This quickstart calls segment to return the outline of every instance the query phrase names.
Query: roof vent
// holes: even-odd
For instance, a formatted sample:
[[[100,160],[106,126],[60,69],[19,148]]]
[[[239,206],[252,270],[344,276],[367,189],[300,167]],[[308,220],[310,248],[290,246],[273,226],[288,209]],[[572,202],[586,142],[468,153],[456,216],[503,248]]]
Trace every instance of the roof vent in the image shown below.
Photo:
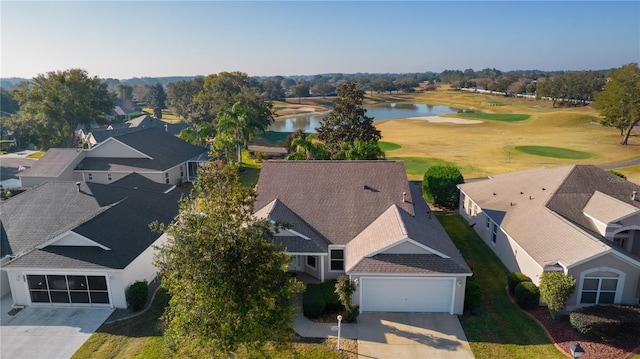
[[[367,185],[364,185],[363,188],[364,190],[368,190],[371,188]]]
[[[403,197],[402,202],[406,202],[407,200],[407,193],[405,192],[403,192]]]
[[[631,192],[633,193],[632,194],[631,199],[634,201],[636,201],[637,195],[637,191],[635,190]]]
[[[76,182],[77,190],[77,192],[81,192],[80,191],[81,182]]]

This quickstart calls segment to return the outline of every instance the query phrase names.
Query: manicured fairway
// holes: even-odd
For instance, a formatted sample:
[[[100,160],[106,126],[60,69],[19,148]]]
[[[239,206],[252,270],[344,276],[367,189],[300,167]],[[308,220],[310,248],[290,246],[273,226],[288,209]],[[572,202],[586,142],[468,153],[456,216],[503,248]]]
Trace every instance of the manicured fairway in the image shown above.
[[[517,146],[513,149],[528,154],[539,156],[559,158],[568,159],[588,159],[594,156],[590,153],[563,148],[554,147],[546,146]]]
[[[491,121],[512,122],[516,122],[526,120],[530,118],[530,115],[524,114],[511,114],[489,113],[462,113],[456,114],[456,117],[467,119],[487,120]]]
[[[399,149],[401,148],[401,146],[395,143],[381,141],[378,143],[381,150],[386,153],[387,152]]]

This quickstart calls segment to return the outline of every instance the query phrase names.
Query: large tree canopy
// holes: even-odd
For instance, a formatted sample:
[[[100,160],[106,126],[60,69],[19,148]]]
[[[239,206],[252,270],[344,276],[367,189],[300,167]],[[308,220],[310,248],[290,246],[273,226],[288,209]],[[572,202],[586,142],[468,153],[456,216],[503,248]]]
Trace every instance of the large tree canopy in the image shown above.
[[[43,149],[47,149],[54,146],[71,147],[75,146],[75,129],[79,126],[89,127],[91,123],[106,124],[105,114],[109,113],[113,110],[114,102],[114,95],[108,91],[108,84],[95,77],[90,77],[86,71],[81,69],[71,69],[64,71],[50,72],[46,74],[37,76],[32,82],[23,84],[14,90],[14,95],[20,104],[21,108],[15,120],[18,127],[23,128],[28,128],[30,133],[36,138]]]
[[[259,84],[256,80],[249,77],[246,73],[238,72],[220,72],[222,73],[210,75],[205,78],[201,91],[196,96],[188,111],[188,116],[192,122],[197,123],[204,121],[213,123],[217,127],[217,117],[220,111],[230,109],[235,103],[239,102],[246,108],[251,110],[255,117],[255,122],[259,122],[262,129],[266,129],[270,125],[273,120],[273,104],[269,101],[264,101],[259,88]]]
[[[353,82],[349,82],[338,88],[337,97],[334,101],[334,105],[331,111],[321,122],[320,127],[316,129],[318,134],[318,138],[324,142],[328,153],[333,157],[341,151],[343,142],[352,142],[358,139],[367,142],[380,140],[381,136],[380,131],[376,129],[373,123],[373,118],[366,116],[366,110],[363,106],[364,95],[364,91],[358,88],[357,83]]]
[[[607,81],[602,92],[597,95],[595,100],[594,107],[599,110],[604,119],[601,123],[605,126],[614,127],[618,128],[623,136],[621,143],[623,145],[627,145],[630,134],[633,128],[640,123],[640,70],[637,63],[631,63],[612,71],[607,74]]]
[[[179,117],[184,117],[186,122],[190,124],[193,124],[192,120],[187,116],[189,108],[194,100],[195,96],[203,89],[204,77],[197,77],[192,80],[185,80],[177,82],[172,82],[167,85],[167,100],[166,102],[169,108]]]
[[[166,230],[169,239],[159,250],[156,261],[162,276],[162,283],[172,296],[165,315],[165,342],[177,357],[232,357],[240,350],[261,348],[267,341],[286,342],[289,338],[291,331],[289,327],[295,310],[290,300],[302,290],[302,284],[285,273],[291,258],[279,250],[271,240],[273,236],[272,226],[268,220],[256,220],[253,216],[253,205],[256,193],[253,188],[243,187],[240,183],[237,167],[214,162],[199,170],[192,198],[182,202],[179,216]]]

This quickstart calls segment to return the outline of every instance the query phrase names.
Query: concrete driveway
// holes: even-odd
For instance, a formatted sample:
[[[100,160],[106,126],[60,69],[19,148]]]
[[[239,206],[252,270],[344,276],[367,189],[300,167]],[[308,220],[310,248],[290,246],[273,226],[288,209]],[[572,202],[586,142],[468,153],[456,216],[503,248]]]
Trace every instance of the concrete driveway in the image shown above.
[[[108,317],[114,309],[47,308],[26,307],[15,315],[11,316],[7,314],[11,309],[12,301],[10,295],[2,298],[0,306],[1,311],[0,324],[0,358],[25,359],[40,359],[44,358],[53,359],[70,358],[77,350]]]
[[[358,347],[358,358],[394,359],[398,358],[409,359],[427,358],[431,359],[444,358],[474,358],[457,316],[443,313],[361,313],[357,319]]]

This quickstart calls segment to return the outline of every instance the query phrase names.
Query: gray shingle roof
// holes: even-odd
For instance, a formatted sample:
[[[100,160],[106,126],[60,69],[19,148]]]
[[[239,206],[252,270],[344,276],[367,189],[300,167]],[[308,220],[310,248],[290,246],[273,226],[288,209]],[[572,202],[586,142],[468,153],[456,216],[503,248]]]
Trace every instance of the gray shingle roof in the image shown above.
[[[125,267],[153,243],[161,235],[150,230],[148,225],[156,220],[162,223],[168,223],[177,215],[179,194],[175,191],[164,194],[171,186],[157,184],[138,174],[132,174],[125,178],[108,185],[93,183],[81,183],[79,192],[75,182],[49,182],[14,197],[4,202],[0,219],[3,229],[3,247],[9,250],[5,253],[19,256],[6,265],[16,267],[43,268],[108,268],[121,269]],[[69,230],[111,249],[106,251],[98,247],[59,246],[51,245],[41,249],[35,248]]]
[[[69,166],[76,157],[80,154],[81,150],[73,148],[51,148],[37,161],[26,171],[20,174],[21,177],[56,177],[60,175],[65,168]]]
[[[115,136],[114,139],[127,145],[151,157],[153,159],[135,158],[96,158],[88,157],[83,160],[79,166],[85,171],[89,170],[104,171],[133,171],[141,172],[146,170],[161,171],[165,171],[199,155],[207,152],[206,148],[192,145],[166,132],[162,128],[156,127],[149,127]]]

